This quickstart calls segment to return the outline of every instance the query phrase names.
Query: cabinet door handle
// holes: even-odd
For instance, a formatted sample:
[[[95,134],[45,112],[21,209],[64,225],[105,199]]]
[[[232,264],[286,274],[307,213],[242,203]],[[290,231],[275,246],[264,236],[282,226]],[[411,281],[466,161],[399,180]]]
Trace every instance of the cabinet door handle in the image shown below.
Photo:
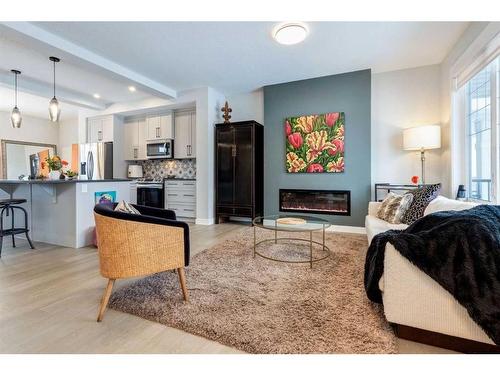
[[[194,195],[192,194],[184,194],[185,197],[194,197]]]
[[[178,194],[168,194],[168,196],[178,196]]]
[[[193,209],[184,208],[184,212],[185,211],[193,212],[195,210]]]
[[[134,158],[137,158],[138,156],[138,152],[137,148],[134,148]]]
[[[98,132],[98,141],[101,141],[102,139],[102,132],[100,129]]]

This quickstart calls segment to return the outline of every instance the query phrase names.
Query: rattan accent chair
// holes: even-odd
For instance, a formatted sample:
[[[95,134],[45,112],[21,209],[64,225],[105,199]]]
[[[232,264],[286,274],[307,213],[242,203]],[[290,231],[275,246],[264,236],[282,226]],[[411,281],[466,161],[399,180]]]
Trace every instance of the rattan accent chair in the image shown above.
[[[101,301],[97,321],[101,322],[105,311],[116,279],[144,276],[169,270],[177,270],[184,299],[188,302],[188,294],[184,269],[189,263],[190,246],[189,239],[189,227],[186,223],[176,220],[175,211],[136,205],[132,205],[142,214],[140,215],[114,211],[116,204],[99,204],[94,207],[94,215],[96,224],[98,249],[100,264],[100,272],[103,277],[108,278],[108,283]]]

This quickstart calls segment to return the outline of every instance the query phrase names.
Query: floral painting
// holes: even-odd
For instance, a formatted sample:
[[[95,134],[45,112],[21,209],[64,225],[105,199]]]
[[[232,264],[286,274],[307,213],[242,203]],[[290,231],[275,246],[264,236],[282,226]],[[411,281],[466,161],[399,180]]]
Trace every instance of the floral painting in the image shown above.
[[[345,116],[343,112],[333,112],[324,114],[295,117],[285,119],[286,146],[286,170],[290,173],[336,173],[344,171],[344,134]]]

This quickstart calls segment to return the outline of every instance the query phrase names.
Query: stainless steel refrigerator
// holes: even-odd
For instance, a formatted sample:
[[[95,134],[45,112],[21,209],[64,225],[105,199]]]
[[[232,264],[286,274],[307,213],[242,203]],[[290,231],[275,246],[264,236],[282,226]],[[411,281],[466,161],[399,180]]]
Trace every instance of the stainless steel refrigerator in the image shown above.
[[[75,150],[75,146],[72,151],[77,153],[77,155],[73,155],[73,160],[78,157],[79,170],[78,171],[80,179],[94,180],[109,179],[113,179],[113,142],[99,142],[95,143],[78,144]]]

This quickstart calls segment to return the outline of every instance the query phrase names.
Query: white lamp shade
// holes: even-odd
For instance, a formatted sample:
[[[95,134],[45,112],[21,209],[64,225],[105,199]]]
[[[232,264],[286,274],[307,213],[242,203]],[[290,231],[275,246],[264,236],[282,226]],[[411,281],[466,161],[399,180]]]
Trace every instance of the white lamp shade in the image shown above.
[[[404,150],[423,150],[436,149],[441,147],[441,133],[439,125],[427,125],[425,126],[421,126],[405,129],[403,132],[403,146]]]

